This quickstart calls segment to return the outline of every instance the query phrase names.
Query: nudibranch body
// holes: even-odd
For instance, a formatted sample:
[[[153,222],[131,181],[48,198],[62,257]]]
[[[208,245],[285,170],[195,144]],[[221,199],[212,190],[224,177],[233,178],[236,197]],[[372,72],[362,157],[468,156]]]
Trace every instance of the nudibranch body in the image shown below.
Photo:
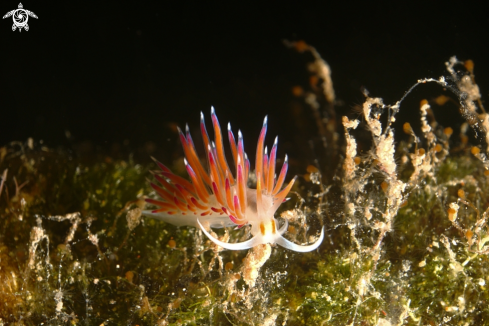
[[[157,161],[161,170],[153,174],[159,184],[151,183],[152,187],[162,199],[145,199],[159,208],[152,210],[147,210],[142,213],[178,226],[188,225],[201,228],[208,238],[218,245],[231,250],[247,249],[260,244],[276,244],[298,252],[307,252],[316,249],[321,243],[324,237],[324,227],[318,240],[312,245],[298,245],[286,239],[281,235],[288,229],[287,220],[280,229],[274,215],[294,184],[295,177],[282,189],[285,180],[288,164],[286,156],[277,179],[275,171],[277,144],[277,137],[268,156],[264,143],[267,127],[267,117],[265,117],[257,145],[255,170],[256,180],[256,189],[250,189],[247,184],[250,168],[250,163],[244,149],[243,138],[239,130],[237,143],[228,123],[228,136],[234,162],[235,174],[233,175],[225,157],[221,129],[214,108],[210,109],[215,138],[213,142],[209,139],[202,112],[200,126],[208,163],[208,171],[204,168],[198,157],[187,125],[185,134],[178,129],[185,156],[184,162],[190,181],[174,174],[165,166]],[[205,228],[219,228],[231,226],[241,227],[247,224],[251,225],[252,238],[244,242],[236,243],[223,242],[211,235]]]

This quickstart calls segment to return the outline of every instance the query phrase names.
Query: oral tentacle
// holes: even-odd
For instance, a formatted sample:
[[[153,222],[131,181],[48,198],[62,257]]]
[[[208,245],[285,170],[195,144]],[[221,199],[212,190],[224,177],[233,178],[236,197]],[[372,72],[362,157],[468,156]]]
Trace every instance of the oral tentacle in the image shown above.
[[[298,252],[309,252],[314,250],[318,248],[322,242],[324,238],[324,226],[321,230],[321,233],[319,238],[315,243],[308,245],[298,245],[288,240],[281,236],[279,236],[275,239],[275,243],[285,248]]]
[[[256,236],[246,241],[238,243],[229,243],[221,241],[218,239],[214,237],[208,232],[205,229],[198,219],[197,218],[197,223],[198,223],[202,231],[211,241],[220,246],[226,249],[233,250],[242,250],[251,248],[261,243],[261,239],[260,238]]]

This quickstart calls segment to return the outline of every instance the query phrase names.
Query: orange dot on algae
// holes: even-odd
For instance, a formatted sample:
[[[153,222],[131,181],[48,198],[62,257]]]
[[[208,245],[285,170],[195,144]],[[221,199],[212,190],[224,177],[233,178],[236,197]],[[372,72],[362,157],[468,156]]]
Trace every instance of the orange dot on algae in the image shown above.
[[[425,154],[425,150],[422,148],[420,148],[417,153],[418,153],[418,156],[423,156]]]
[[[438,96],[435,100],[435,103],[440,106],[444,105],[449,99],[450,98],[444,95],[442,95]]]
[[[420,101],[420,107],[424,106],[424,105],[428,104],[428,100],[424,99]]]
[[[176,247],[176,241],[171,238],[168,242],[168,246],[173,249]]]
[[[451,208],[449,208],[447,212],[448,212],[448,219],[453,222],[456,218],[457,212],[455,209]]]
[[[472,74],[474,69],[474,63],[473,61],[469,59],[470,60],[466,60],[464,63],[465,68]]]
[[[441,144],[437,144],[434,148],[435,152],[439,153],[440,152],[442,151],[443,147]]]
[[[296,228],[294,226],[290,225],[288,227],[288,232],[292,234],[295,234],[296,232]]]
[[[313,165],[308,165],[306,170],[307,170],[308,173],[317,173],[318,171],[318,169]]]
[[[474,233],[472,232],[474,231],[469,230],[468,229],[465,233],[466,238],[470,241],[472,238]]]
[[[131,271],[127,271],[125,274],[126,279],[131,283],[133,283],[134,274],[135,273]]]
[[[298,97],[302,96],[304,92],[301,86],[296,86],[292,87],[292,94],[297,97]]]
[[[465,199],[465,191],[463,189],[459,189],[457,193],[459,198]]]
[[[387,191],[387,190],[389,186],[389,184],[385,181],[384,180],[381,184],[381,187],[384,192]]]
[[[444,134],[449,137],[453,134],[453,129],[450,127],[446,127],[444,130]]]
[[[233,293],[230,297],[230,302],[236,302],[237,297],[236,294],[237,293]]]
[[[405,122],[403,126],[403,130],[406,134],[410,134],[412,133],[412,129],[411,125],[407,122],[406,123]]]
[[[359,165],[361,162],[361,158],[357,156],[357,157],[354,158],[354,161],[356,165]]]
[[[234,266],[232,262],[227,262],[225,265],[225,270],[227,271],[232,270]]]
[[[485,170],[484,173],[485,176],[489,176],[489,170]]]
[[[480,153],[480,148],[476,147],[478,146],[473,146],[471,149],[471,153],[474,155],[476,155]]]
[[[309,47],[305,41],[301,40],[300,40],[296,42],[295,43],[294,45],[297,51],[302,53],[302,52],[306,51]]]
[[[466,135],[461,135],[461,141],[464,145],[468,143],[468,136]]]
[[[313,75],[309,77],[309,83],[311,87],[316,87],[319,81],[319,78],[317,76]]]

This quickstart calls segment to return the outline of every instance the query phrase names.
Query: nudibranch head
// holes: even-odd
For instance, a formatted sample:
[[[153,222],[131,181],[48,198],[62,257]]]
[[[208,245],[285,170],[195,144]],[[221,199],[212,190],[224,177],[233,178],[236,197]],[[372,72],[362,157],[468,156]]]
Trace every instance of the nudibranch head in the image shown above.
[[[213,107],[211,109],[211,116],[214,132],[214,142],[209,139],[202,112],[201,115],[200,128],[206,152],[208,167],[207,171],[198,158],[194,144],[187,125],[185,133],[178,129],[185,156],[184,162],[190,181],[174,174],[163,163],[157,162],[161,170],[153,174],[158,184],[151,182],[152,187],[161,199],[146,199],[148,203],[153,204],[159,208],[151,211],[146,211],[142,213],[175,225],[188,225],[201,228],[208,238],[218,245],[231,250],[247,249],[260,244],[276,244],[298,252],[307,252],[316,249],[321,243],[324,237],[324,227],[318,240],[312,245],[297,245],[285,239],[282,235],[287,229],[287,220],[280,229],[274,215],[278,208],[285,200],[295,181],[295,177],[283,188],[288,166],[287,155],[277,178],[275,171],[278,138],[276,138],[269,155],[264,143],[267,127],[267,118],[266,116],[259,137],[256,153],[255,173],[256,177],[256,189],[249,189],[248,183],[250,163],[245,152],[242,134],[239,130],[237,142],[228,123],[228,136],[234,163],[234,175],[225,157],[221,129]],[[252,238],[242,243],[231,243],[223,242],[212,236],[206,229],[210,227],[217,228],[231,226],[241,227],[247,224],[251,225]]]

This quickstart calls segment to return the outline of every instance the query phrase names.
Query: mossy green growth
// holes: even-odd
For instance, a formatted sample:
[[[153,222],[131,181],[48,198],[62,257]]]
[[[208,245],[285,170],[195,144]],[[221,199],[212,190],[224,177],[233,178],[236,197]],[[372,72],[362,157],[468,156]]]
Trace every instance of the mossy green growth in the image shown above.
[[[146,180],[151,165],[142,166],[130,161],[104,161],[83,165],[62,152],[27,150],[21,154],[16,149],[5,147],[0,171],[8,169],[0,198],[1,219],[0,252],[1,322],[11,325],[37,325],[41,323],[55,325],[118,325],[123,324],[146,325],[276,325],[284,323],[288,325],[400,324],[480,324],[489,317],[487,288],[489,264],[487,253],[475,253],[466,235],[447,218],[447,204],[457,201],[460,187],[465,190],[466,199],[482,212],[488,205],[485,193],[489,184],[480,162],[470,154],[453,157],[441,163],[436,175],[427,179],[423,187],[412,190],[406,205],[399,210],[393,230],[384,238],[382,250],[375,252],[367,250],[374,242],[374,232],[365,227],[352,238],[351,227],[342,218],[328,224],[328,237],[319,251],[305,254],[293,253],[278,247],[272,248],[272,255],[259,272],[257,283],[253,288],[245,284],[240,274],[246,252],[220,251],[197,230],[189,227],[178,228],[153,219],[144,219],[130,231],[126,215],[138,206],[137,197],[150,192]],[[457,221],[463,230],[480,220],[473,207],[459,210]],[[320,218],[334,205],[328,204],[324,212],[308,207],[309,219]],[[309,184],[302,181],[302,192],[308,192]],[[243,232],[232,231],[232,238],[241,237]]]

